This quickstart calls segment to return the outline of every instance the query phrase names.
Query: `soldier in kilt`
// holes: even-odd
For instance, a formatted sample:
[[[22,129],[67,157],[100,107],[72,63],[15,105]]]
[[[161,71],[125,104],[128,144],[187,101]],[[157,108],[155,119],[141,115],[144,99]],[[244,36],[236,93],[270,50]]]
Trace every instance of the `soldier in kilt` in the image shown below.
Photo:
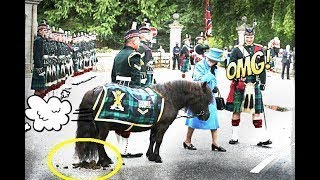
[[[45,96],[46,92],[46,71],[43,58],[46,52],[45,53],[45,48],[47,33],[47,25],[44,21],[38,25],[37,30],[37,35],[34,41],[33,48],[33,58],[34,64],[32,77],[31,90],[35,90],[34,95],[36,95],[42,98]]]
[[[79,63],[78,52],[79,48],[78,45],[79,47],[78,42],[78,37],[74,34],[72,41],[72,52],[73,68],[73,72],[74,72],[72,76],[77,76],[78,74]]]
[[[141,59],[141,54],[137,51],[139,47],[140,43],[140,34],[138,30],[137,31],[135,22],[132,29],[127,32],[124,37],[125,41],[125,45],[121,51],[117,54],[114,60],[111,76],[112,82],[127,86],[134,88],[138,88],[142,86],[141,79],[141,69],[143,62]],[[120,152],[123,157],[141,157],[144,153],[135,153],[127,152],[128,150],[130,131],[115,131],[115,132],[119,146]]]
[[[141,82],[143,87],[148,86],[152,84],[153,80],[153,68],[152,68],[149,66],[148,65],[149,62],[153,60],[152,53],[152,51],[149,46],[150,46],[150,42],[152,37],[151,34],[150,25],[149,23],[145,23],[139,28],[140,38],[140,45],[138,49],[138,51],[141,55],[141,58],[143,62],[143,64],[141,67]]]
[[[266,76],[266,70],[264,69],[261,74],[253,75],[255,74],[250,75],[237,79],[233,79],[230,86],[230,91],[227,100],[226,106],[226,110],[233,112],[231,121],[232,127],[232,136],[229,144],[238,144],[238,131],[240,120],[240,116],[242,112],[246,112],[252,114],[253,124],[257,132],[258,136],[258,146],[267,145],[272,143],[267,136],[266,128],[262,128],[263,126],[263,121],[260,115],[264,110],[261,91],[265,90]],[[244,62],[245,57],[250,56],[250,59],[257,51],[263,51],[263,46],[258,44],[253,43],[255,33],[254,28],[247,27],[245,30],[244,41],[244,45],[238,45],[232,50],[230,58],[230,62],[236,62],[241,58]],[[260,62],[264,61],[264,56],[257,56],[256,61]]]
[[[180,64],[180,70],[182,73],[182,78],[185,78],[185,73],[189,71],[190,67],[190,59],[189,61],[190,57],[190,39],[188,35],[186,34],[187,39],[186,37],[183,41],[184,43],[184,44],[181,49],[180,56],[180,61],[179,66]]]

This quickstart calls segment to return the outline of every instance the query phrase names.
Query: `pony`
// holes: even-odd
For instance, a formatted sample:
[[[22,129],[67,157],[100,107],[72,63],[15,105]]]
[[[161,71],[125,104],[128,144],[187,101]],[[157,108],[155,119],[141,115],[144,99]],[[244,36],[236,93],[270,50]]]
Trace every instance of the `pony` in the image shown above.
[[[149,161],[153,161],[157,163],[162,163],[161,157],[159,154],[160,147],[165,133],[168,128],[177,117],[179,109],[188,108],[192,113],[192,117],[198,116],[199,119],[206,120],[209,118],[210,114],[208,106],[213,100],[212,92],[206,82],[195,82],[184,80],[176,80],[174,81],[170,81],[160,84],[153,84],[146,88],[132,88],[114,83],[108,83],[103,86],[99,86],[85,93],[79,107],[79,113],[77,121],[76,138],[95,138],[105,141],[108,135],[109,131],[120,131],[140,132],[150,130],[149,145],[146,155]],[[155,121],[148,125],[138,127],[133,127],[133,123],[112,119],[100,120],[98,114],[101,113],[103,97],[109,98],[112,94],[105,95],[107,94],[109,85],[120,88],[126,88],[130,90],[134,90],[145,91],[147,88],[149,93],[153,93],[158,95],[161,106],[157,106],[158,113],[151,113]],[[75,154],[81,162],[85,162],[98,158],[97,165],[104,167],[109,167],[113,162],[106,153],[103,145],[91,142],[76,142],[75,149]],[[124,97],[121,92],[112,91],[117,100],[109,101],[109,107],[104,114],[111,114],[111,111],[117,110],[116,106],[124,111],[124,107],[121,108],[121,104],[125,101],[120,99]],[[146,115],[146,111],[150,113],[149,109],[144,111],[140,109],[139,112]],[[147,106],[149,104],[144,101],[143,102],[138,104]],[[133,112],[128,111],[129,116],[122,116],[127,119]],[[145,116],[143,115],[138,115],[137,119]]]

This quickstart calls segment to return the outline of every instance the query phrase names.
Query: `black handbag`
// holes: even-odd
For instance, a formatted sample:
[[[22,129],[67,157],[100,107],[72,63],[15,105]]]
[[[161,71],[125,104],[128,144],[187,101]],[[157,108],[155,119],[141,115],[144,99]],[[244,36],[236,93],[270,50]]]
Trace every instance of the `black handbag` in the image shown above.
[[[219,110],[224,110],[226,106],[225,102],[223,98],[223,96],[222,98],[219,90],[218,88],[218,97],[215,97],[217,108]]]

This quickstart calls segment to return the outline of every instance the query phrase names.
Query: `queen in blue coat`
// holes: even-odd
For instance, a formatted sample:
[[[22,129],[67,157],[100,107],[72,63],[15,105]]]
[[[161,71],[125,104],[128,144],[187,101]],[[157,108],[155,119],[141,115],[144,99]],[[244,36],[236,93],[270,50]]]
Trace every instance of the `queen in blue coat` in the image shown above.
[[[188,129],[185,141],[183,143],[184,148],[190,150],[196,150],[196,148],[191,142],[192,135],[195,129],[211,130],[212,140],[211,147],[212,151],[217,150],[223,152],[227,151],[223,147],[219,146],[217,142],[217,130],[219,126],[216,103],[215,99],[214,97],[212,102],[209,106],[210,114],[208,121],[199,120],[198,117],[191,118],[187,118],[185,123],[188,127]],[[222,57],[223,51],[219,49],[215,48],[210,48],[209,51],[205,53],[205,57],[195,65],[193,76],[194,81],[206,82],[213,91],[213,96],[217,91],[217,81],[216,77],[217,65],[218,62],[223,61]],[[188,111],[188,114],[190,115],[193,113]]]

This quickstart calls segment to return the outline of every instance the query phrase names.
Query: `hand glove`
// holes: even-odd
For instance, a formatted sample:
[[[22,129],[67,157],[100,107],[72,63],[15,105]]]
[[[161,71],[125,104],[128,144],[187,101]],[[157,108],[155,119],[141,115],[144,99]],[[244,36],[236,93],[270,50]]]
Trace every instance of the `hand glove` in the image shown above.
[[[213,93],[217,93],[218,91],[218,87],[216,85],[212,91]]]
[[[260,84],[260,89],[261,91],[265,90],[265,84]]]
[[[214,75],[215,75],[215,69],[217,69],[217,66],[215,65],[214,64],[211,68],[210,72]]]

